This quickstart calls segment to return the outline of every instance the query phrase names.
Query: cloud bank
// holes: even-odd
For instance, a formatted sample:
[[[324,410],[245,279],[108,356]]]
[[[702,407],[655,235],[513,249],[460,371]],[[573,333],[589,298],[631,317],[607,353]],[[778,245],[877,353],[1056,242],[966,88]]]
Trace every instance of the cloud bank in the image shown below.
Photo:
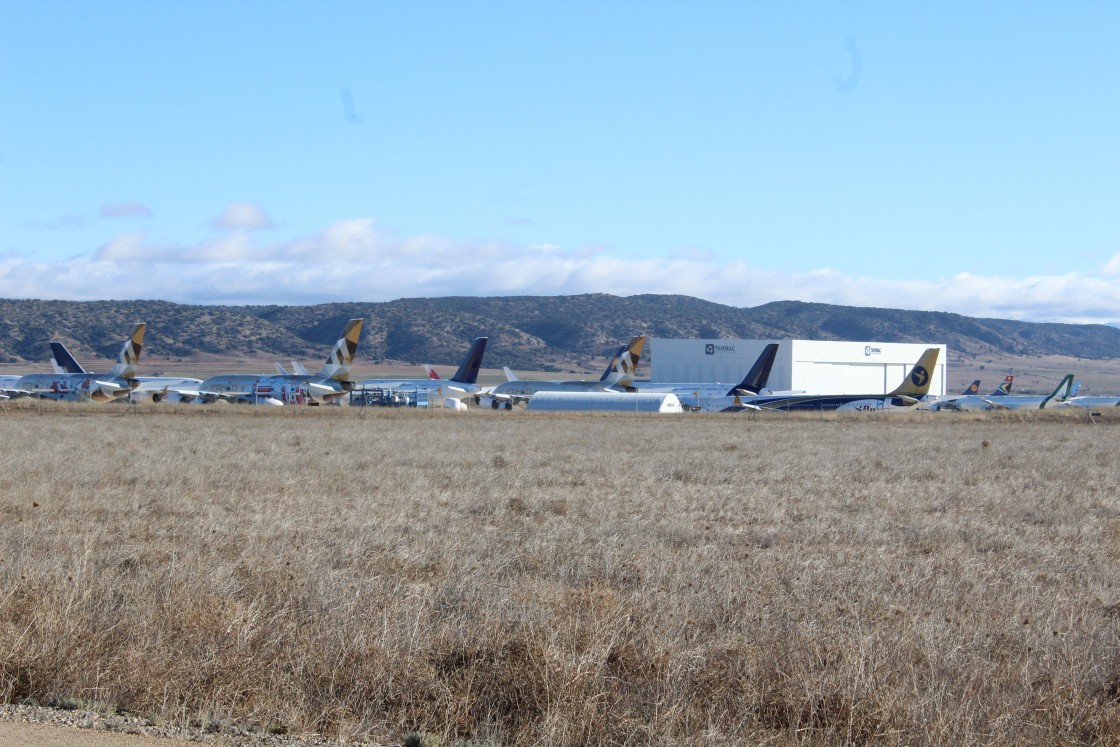
[[[91,252],[68,259],[40,261],[16,254],[0,255],[0,295],[5,297],[80,300],[139,298],[195,303],[242,304],[300,304],[339,301],[381,301],[404,297],[523,295],[557,295],[601,292],[623,295],[650,293],[685,294],[735,306],[753,306],[775,300],[796,300],[836,304],[955,312],[970,316],[1083,323],[1113,323],[1120,320],[1120,253],[1090,275],[1077,272],[1021,278],[985,277],[963,273],[940,278],[900,281],[847,275],[828,268],[794,274],[755,267],[744,261],[721,261],[704,252],[691,251],[665,258],[630,258],[614,256],[599,246],[568,248],[547,244],[525,246],[499,241],[458,241],[431,235],[399,237],[379,228],[373,219],[342,220],[312,234],[274,243],[260,242],[251,231],[272,225],[263,211],[246,203],[228,208],[215,223],[227,230],[205,241],[189,244],[155,242],[145,233],[121,233]]]

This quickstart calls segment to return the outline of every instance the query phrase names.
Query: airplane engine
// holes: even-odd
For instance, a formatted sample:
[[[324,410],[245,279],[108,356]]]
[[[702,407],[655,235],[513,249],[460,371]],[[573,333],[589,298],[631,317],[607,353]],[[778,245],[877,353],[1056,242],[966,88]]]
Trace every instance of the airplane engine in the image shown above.
[[[158,392],[152,394],[151,398],[153,403],[159,403],[164,400],[164,395]]]
[[[444,400],[444,408],[456,411],[465,411],[468,409],[465,403],[458,399],[449,397]]]

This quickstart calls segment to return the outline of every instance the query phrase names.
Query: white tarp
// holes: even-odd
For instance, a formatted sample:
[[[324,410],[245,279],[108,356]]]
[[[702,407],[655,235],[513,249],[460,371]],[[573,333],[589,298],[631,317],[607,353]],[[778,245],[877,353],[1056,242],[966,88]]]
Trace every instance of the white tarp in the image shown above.
[[[535,411],[598,411],[660,413],[679,413],[683,410],[680,401],[675,394],[646,392],[631,393],[615,392],[574,392],[543,391],[535,393],[528,402],[527,409]]]

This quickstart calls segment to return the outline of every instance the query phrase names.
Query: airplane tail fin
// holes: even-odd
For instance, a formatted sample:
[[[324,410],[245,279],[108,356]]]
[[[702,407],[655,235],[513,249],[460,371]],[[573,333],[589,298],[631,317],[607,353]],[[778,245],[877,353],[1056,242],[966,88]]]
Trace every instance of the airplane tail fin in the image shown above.
[[[279,362],[275,362],[274,365],[278,375],[285,376],[287,375],[287,371],[284,369],[283,365]]]
[[[779,343],[770,343],[764,349],[743,380],[736,386],[729,390],[725,396],[737,396],[744,392],[756,394],[765,388],[779,348]]]
[[[431,380],[441,380],[441,378],[431,365],[427,364],[421,364],[426,373],[427,378]]]
[[[56,369],[56,373],[86,373],[85,369],[81,366],[67,349],[61,342],[53,341],[49,343],[52,353],[52,363]]]
[[[912,368],[903,383],[887,395],[889,396],[914,397],[922,397],[928,393],[932,378],[932,372],[934,371],[939,354],[939,348],[928,348],[922,355],[919,360]]]
[[[452,379],[455,382],[473,385],[477,383],[477,377],[480,370],[485,349],[489,337],[478,337],[472,342],[471,346]]]
[[[626,348],[626,345],[621,345],[612,357],[600,378],[600,382],[606,382],[610,378],[617,368],[619,361]]]
[[[310,374],[309,373],[303,364],[297,361],[293,360],[291,362],[293,373],[297,375],[301,375],[305,376]]]
[[[503,366],[503,371],[505,375],[507,381],[515,381],[519,380],[516,374],[507,366]]]
[[[622,348],[614,357],[600,381],[610,385],[628,386],[632,384],[634,374],[639,363],[646,339],[646,335],[640,335],[632,338],[630,342]]]
[[[991,396],[1006,396],[1010,394],[1011,389],[1014,377],[1013,375],[1008,375],[992,394]]]
[[[974,395],[978,394],[980,384],[980,380],[974,380],[971,385],[966,388],[962,394],[967,396],[968,395]]]
[[[1073,374],[1067,374],[1059,383],[1055,389],[1040,403],[1039,409],[1043,409],[1053,400],[1060,402],[1070,398],[1072,391],[1074,376]],[[1064,394],[1058,395],[1064,388]]]
[[[338,381],[345,381],[349,379],[350,368],[356,351],[364,319],[359,318],[349,320],[342,336],[336,342],[325,363],[318,373],[320,377],[327,378]]]
[[[136,375],[136,366],[140,357],[146,327],[146,323],[137,323],[134,328],[128,340],[124,343],[117,362],[112,370],[111,375],[122,378],[133,379]]]

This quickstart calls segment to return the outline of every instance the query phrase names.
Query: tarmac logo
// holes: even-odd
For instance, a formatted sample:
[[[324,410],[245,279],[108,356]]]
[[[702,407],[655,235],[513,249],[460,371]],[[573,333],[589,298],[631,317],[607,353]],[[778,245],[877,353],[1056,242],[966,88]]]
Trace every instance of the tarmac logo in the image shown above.
[[[705,355],[713,355],[719,352],[735,352],[735,346],[731,345],[718,345],[709,343],[705,345]]]
[[[913,384],[918,387],[925,385],[929,378],[929,375],[925,368],[921,366],[916,366],[910,375],[910,379]]]
[[[881,348],[867,345],[864,351],[865,356],[877,355],[882,353]]]

